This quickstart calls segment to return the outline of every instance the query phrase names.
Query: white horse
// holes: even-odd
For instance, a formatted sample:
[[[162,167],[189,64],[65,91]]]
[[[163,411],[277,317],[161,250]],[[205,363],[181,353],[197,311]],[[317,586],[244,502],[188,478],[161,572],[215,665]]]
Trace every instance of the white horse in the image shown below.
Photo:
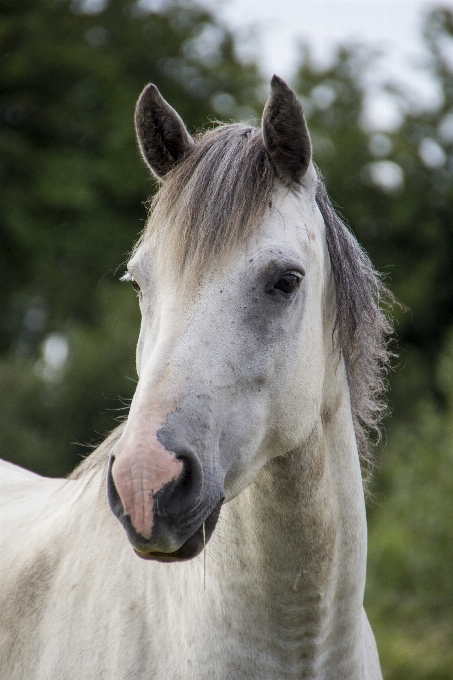
[[[125,277],[137,290],[143,318],[137,352],[138,385],[127,420],[66,480],[43,478],[5,462],[1,468],[1,530],[0,675],[3,680],[277,680],[295,679],[376,680],[382,677],[375,642],[363,607],[366,561],[366,520],[360,457],[367,468],[367,435],[376,428],[383,407],[379,399],[387,357],[385,338],[390,328],[378,304],[385,290],[362,249],[335,214],[311,160],[311,144],[301,106],[291,89],[275,75],[260,130],[242,125],[219,126],[193,141],[176,112],[163,100],[155,86],[147,85],[137,104],[136,125],[140,149],[147,164],[162,181],[146,229],[133,254]]]

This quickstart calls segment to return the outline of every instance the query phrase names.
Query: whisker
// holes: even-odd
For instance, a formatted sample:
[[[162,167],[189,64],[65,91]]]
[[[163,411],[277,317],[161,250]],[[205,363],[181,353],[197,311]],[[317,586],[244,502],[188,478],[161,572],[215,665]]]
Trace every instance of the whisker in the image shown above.
[[[205,523],[204,521],[202,525],[203,541],[203,572],[203,578],[204,590],[206,590],[206,542],[205,527]]]

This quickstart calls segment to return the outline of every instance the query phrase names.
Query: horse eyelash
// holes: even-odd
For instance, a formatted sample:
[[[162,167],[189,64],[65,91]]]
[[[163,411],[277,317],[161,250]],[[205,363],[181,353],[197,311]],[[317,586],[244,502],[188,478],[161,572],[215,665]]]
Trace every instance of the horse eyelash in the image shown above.
[[[129,271],[126,271],[123,276],[120,277],[120,281],[123,282],[129,282],[133,281],[133,278]]]

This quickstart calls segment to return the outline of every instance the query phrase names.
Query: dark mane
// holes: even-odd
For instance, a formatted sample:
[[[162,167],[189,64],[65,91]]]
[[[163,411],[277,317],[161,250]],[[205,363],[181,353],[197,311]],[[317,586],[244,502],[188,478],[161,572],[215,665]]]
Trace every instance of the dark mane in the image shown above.
[[[373,466],[373,457],[371,453],[371,444],[377,444],[381,438],[381,421],[386,412],[386,404],[383,397],[386,389],[386,378],[392,356],[388,346],[388,340],[393,328],[384,310],[390,308],[394,302],[394,297],[383,283],[380,275],[373,266],[368,256],[333,208],[322,180],[318,178],[316,200],[325,223],[328,248],[334,278],[336,303],[335,343],[344,356],[349,385],[353,420],[364,480],[369,480]]]
[[[239,124],[221,126],[200,136],[191,151],[167,176],[152,203],[147,227],[139,242],[152,239],[157,250],[156,259],[160,266],[176,268],[180,275],[197,279],[208,262],[225,257],[235,245],[245,240],[262,218],[271,201],[272,194],[278,180],[264,145],[261,130]],[[368,478],[372,467],[370,443],[380,440],[380,422],[385,412],[383,396],[390,355],[386,340],[393,329],[381,306],[393,299],[364,251],[333,209],[322,180],[318,179],[316,200],[325,222],[327,241],[335,284],[336,302],[335,344],[344,357],[349,382],[353,419],[364,479]],[[87,461],[81,466],[92,470]]]

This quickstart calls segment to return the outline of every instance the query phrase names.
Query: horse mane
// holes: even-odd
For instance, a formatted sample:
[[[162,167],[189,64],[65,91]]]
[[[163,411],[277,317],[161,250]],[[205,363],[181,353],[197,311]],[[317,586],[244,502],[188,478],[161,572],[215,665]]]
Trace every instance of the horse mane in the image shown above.
[[[151,203],[147,226],[135,248],[150,238],[156,250],[153,264],[176,271],[182,277],[196,281],[210,262],[224,258],[239,244],[247,239],[271,205],[272,195],[278,179],[264,145],[261,130],[241,124],[219,126],[197,137],[196,143],[187,155],[166,177]],[[371,445],[381,439],[380,424],[386,410],[383,398],[391,353],[388,348],[388,337],[393,329],[383,309],[393,298],[365,252],[333,208],[319,173],[315,200],[324,219],[328,247],[335,285],[336,313],[334,345],[344,356],[349,385],[353,420],[364,480],[369,479],[373,464]],[[105,443],[84,461],[71,478],[79,477],[104,464],[108,455]]]
[[[384,397],[387,385],[387,375],[393,355],[389,348],[389,338],[393,328],[387,312],[395,302],[394,296],[384,284],[381,276],[373,266],[368,256],[333,207],[323,182],[318,173],[316,201],[325,222],[326,237],[335,286],[336,311],[334,332],[335,347],[340,350],[344,358],[348,380],[353,421],[365,487],[371,476],[374,464],[371,445],[377,445],[382,437],[381,423],[388,410]]]

